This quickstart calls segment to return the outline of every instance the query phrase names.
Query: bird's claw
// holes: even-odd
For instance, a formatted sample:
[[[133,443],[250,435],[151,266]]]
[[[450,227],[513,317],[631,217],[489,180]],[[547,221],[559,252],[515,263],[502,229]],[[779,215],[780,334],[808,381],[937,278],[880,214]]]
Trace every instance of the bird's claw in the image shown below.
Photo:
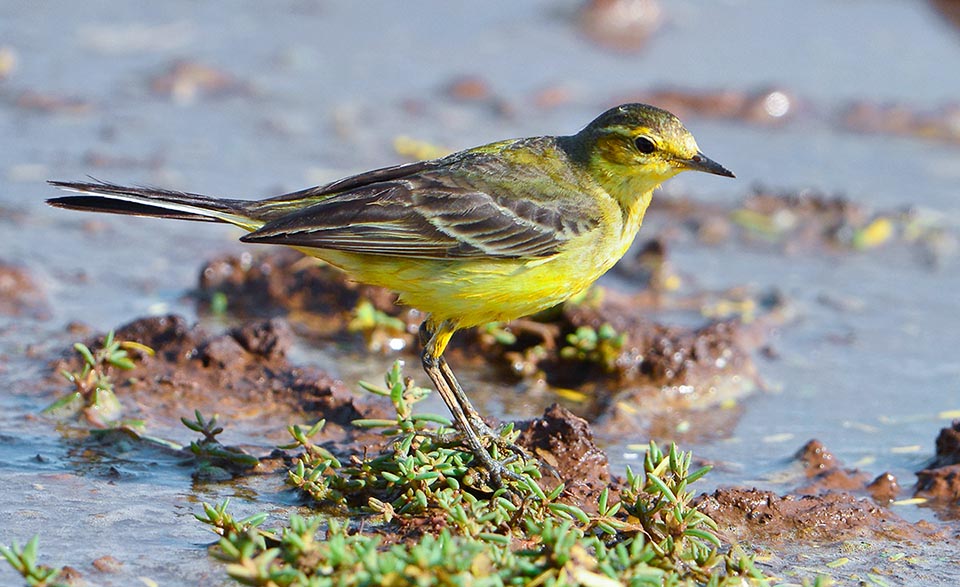
[[[529,454],[520,446],[504,437],[501,433],[492,429],[485,423],[480,422],[470,422],[481,444],[480,450],[472,450],[467,440],[468,435],[458,430],[438,433],[434,432],[421,432],[430,436],[437,442],[444,445],[465,445],[479,462],[482,468],[486,472],[491,486],[496,489],[507,489],[504,480],[520,483],[526,485],[530,478],[506,466],[520,459],[533,460],[541,465],[540,461]],[[498,459],[492,456],[489,449],[495,447],[498,454],[511,453],[506,458]]]

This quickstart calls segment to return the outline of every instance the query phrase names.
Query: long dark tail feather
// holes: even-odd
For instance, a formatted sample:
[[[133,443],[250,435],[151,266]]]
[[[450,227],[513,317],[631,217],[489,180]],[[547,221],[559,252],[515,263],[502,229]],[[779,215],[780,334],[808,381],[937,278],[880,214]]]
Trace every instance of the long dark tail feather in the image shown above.
[[[250,202],[241,200],[218,199],[196,194],[151,188],[123,186],[102,182],[93,183],[49,181],[50,185],[80,194],[47,199],[50,206],[74,210],[200,221],[234,223],[227,217],[247,218]]]
[[[178,212],[163,208],[113,199],[101,196],[82,196],[78,195],[53,198],[46,200],[49,205],[60,208],[82,211],[97,212],[163,218],[168,218],[197,221],[222,222],[216,218],[182,212]]]

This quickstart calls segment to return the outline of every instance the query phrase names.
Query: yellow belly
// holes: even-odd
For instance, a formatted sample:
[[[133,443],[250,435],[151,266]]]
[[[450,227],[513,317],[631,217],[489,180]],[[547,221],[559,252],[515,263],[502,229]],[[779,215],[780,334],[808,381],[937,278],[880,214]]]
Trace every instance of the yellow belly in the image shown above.
[[[633,234],[611,240],[593,233],[572,241],[554,256],[540,259],[479,259],[445,260],[417,259],[348,253],[339,251],[303,249],[306,253],[322,259],[340,268],[358,282],[382,286],[398,293],[401,302],[431,314],[436,323],[448,320],[460,329],[496,321],[504,321],[532,314],[560,303],[587,288],[620,258],[632,240]]]

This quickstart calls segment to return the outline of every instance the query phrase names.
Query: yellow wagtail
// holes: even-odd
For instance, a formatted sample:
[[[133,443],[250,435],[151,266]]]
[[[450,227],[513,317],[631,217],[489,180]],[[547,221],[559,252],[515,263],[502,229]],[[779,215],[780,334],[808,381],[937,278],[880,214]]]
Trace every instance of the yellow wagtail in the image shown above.
[[[443,158],[373,170],[323,185],[259,201],[217,199],[190,193],[99,183],[50,182],[55,186],[82,194],[49,199],[52,206],[88,211],[230,223],[249,231],[241,241],[288,245],[342,269],[358,282],[382,286],[399,293],[399,301],[429,313],[421,328],[423,366],[451,412],[468,447],[498,486],[504,476],[516,477],[485,449],[483,441],[502,443],[471,404],[442,355],[454,331],[494,321],[506,321],[551,307],[584,290],[617,262],[632,244],[656,186],[685,169],[731,177],[735,175],[700,152],[694,138],[676,117],[667,111],[643,104],[626,104],[608,110],[575,135],[507,140],[462,151]]]

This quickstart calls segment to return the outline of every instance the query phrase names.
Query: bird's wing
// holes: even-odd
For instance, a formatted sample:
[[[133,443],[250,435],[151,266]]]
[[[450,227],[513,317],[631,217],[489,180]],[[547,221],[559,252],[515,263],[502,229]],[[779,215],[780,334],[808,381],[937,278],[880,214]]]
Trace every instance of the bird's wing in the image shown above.
[[[337,183],[350,187],[333,195],[324,195],[315,203],[316,194],[304,194],[301,209],[273,218],[260,228],[242,237],[245,242],[270,243],[400,257],[434,259],[475,258],[536,258],[554,255],[565,242],[594,228],[599,221],[600,213],[595,202],[577,191],[557,189],[546,175],[540,176],[528,167],[514,169],[514,175],[508,177],[497,157],[473,162],[459,158],[454,164],[423,166],[409,175],[384,179],[374,174],[372,183],[350,178]],[[296,206],[296,199],[280,197],[289,211]]]

